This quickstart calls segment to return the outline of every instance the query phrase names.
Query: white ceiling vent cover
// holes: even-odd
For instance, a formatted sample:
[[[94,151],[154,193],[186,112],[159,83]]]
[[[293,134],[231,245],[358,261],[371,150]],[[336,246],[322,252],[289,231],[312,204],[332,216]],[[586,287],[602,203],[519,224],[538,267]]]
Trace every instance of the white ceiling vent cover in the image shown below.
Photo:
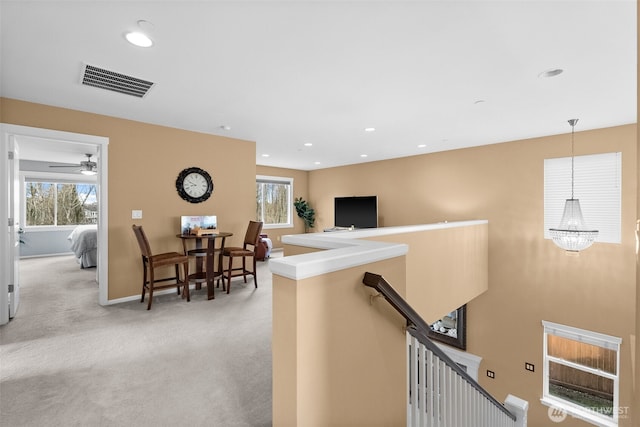
[[[155,83],[148,81],[87,64],[83,64],[83,69],[81,83],[85,85],[104,89],[134,96],[141,98],[145,96]]]

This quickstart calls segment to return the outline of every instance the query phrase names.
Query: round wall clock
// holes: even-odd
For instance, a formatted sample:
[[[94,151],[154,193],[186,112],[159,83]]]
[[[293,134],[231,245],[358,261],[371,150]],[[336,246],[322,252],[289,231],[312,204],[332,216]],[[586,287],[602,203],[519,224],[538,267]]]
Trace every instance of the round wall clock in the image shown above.
[[[210,196],[214,188],[214,185],[211,177],[205,170],[195,167],[191,167],[185,169],[180,172],[176,180],[176,189],[181,198],[191,203],[199,203],[207,200]]]

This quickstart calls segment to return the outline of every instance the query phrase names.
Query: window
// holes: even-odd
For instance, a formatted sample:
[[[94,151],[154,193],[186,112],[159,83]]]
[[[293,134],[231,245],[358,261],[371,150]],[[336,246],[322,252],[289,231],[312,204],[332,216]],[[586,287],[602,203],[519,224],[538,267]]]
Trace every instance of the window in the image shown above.
[[[51,226],[73,226],[81,224],[96,224],[98,219],[98,211],[96,185],[92,183],[54,182],[26,179],[25,184],[24,200],[25,204],[25,221],[26,227]]]
[[[617,426],[621,414],[619,406],[619,354],[621,339],[607,335],[544,321],[544,327],[543,404],[563,410],[568,413],[596,425],[607,426]]]
[[[589,228],[599,230],[596,242],[607,243],[621,243],[621,152],[613,152],[593,155],[579,156],[574,157],[574,198],[579,199],[585,221]],[[544,237],[550,239],[549,228],[555,228],[560,224],[566,199],[571,198],[571,157],[544,159]]]
[[[264,223],[264,228],[276,228],[293,227],[292,212],[292,195],[293,179],[289,178],[262,176],[256,177],[256,219]]]

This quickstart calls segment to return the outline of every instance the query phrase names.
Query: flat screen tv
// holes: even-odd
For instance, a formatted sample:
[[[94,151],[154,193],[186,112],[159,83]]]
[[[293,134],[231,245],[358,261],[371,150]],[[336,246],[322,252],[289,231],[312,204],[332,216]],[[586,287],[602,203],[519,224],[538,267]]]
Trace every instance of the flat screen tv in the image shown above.
[[[334,203],[335,227],[341,227],[368,228],[376,228],[378,225],[377,200],[377,196],[354,196],[350,197],[335,197]]]

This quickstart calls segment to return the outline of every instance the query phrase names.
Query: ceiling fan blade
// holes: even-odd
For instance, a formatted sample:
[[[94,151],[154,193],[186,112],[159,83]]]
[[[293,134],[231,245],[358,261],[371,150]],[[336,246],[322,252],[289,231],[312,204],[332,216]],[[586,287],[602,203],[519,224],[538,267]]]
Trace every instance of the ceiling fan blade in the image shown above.
[[[80,161],[78,164],[63,164],[49,165],[50,168],[77,168],[72,172],[80,172],[86,175],[95,175],[97,172],[97,163],[91,160],[92,155],[88,153],[84,155],[87,157],[87,160]]]

